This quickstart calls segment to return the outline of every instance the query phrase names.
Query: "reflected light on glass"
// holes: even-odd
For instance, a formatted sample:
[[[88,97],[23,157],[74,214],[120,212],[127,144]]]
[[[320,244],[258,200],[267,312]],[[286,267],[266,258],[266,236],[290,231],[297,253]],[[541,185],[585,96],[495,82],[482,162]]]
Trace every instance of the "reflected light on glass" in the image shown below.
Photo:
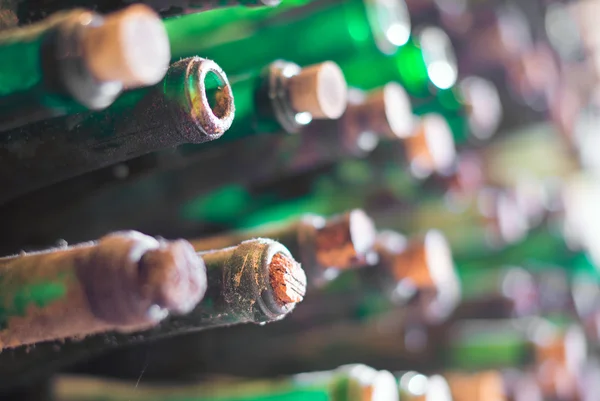
[[[431,82],[438,88],[443,90],[451,88],[456,82],[457,78],[457,72],[455,68],[451,65],[443,61],[435,61],[429,65],[427,69]]]
[[[295,115],[295,119],[297,123],[301,125],[305,125],[309,124],[312,120],[312,115],[308,112],[301,112],[303,113],[298,113]]]
[[[408,41],[410,36],[410,27],[404,24],[397,23],[392,25],[387,29],[385,34],[388,40],[393,44],[397,46],[401,46],[405,45]]]
[[[427,377],[421,374],[416,374],[408,380],[407,388],[410,393],[417,395],[422,395],[426,393],[428,381]]]
[[[379,139],[377,135],[371,132],[364,132],[358,137],[357,142],[358,147],[364,152],[370,152],[376,148],[379,142]]]

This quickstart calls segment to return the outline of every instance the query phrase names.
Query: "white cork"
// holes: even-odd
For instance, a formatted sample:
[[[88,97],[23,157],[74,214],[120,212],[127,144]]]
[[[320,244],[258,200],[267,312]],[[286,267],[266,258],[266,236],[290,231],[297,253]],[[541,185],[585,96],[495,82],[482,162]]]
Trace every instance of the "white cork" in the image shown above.
[[[83,38],[83,52],[89,69],[92,75],[100,81],[118,81],[128,88],[132,88],[153,85],[159,82],[164,76],[168,68],[170,59],[170,48],[166,30],[159,16],[150,7],[140,4],[135,4],[123,10],[108,15],[101,26],[87,28]]]
[[[306,112],[310,113],[314,119],[337,119],[344,113],[347,103],[347,85],[343,73],[338,65],[333,62],[328,61],[323,63],[313,65],[303,68],[300,73],[289,78],[288,85],[288,91],[292,109],[297,113]]]

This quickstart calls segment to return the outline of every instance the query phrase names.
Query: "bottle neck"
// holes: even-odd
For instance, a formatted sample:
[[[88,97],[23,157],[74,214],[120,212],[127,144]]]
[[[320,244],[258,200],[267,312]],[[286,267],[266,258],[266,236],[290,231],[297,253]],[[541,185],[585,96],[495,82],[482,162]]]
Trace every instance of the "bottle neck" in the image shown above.
[[[292,107],[288,87],[290,77],[300,74],[301,66],[294,63],[283,61],[276,61],[267,66],[261,75],[260,82],[255,96],[259,125],[262,123],[275,122],[279,129],[289,133],[296,133],[300,131],[301,127],[309,123],[312,119],[308,113],[296,113]]]

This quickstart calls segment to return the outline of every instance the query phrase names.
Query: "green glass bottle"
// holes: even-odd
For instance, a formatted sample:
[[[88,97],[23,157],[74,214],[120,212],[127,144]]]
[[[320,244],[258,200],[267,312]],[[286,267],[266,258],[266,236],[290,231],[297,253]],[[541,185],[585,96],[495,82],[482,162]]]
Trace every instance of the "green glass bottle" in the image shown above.
[[[75,385],[82,379],[72,378],[59,379],[55,394],[60,399],[122,401],[129,400],[166,401],[279,401],[398,401],[398,391],[396,380],[390,372],[383,370],[379,371],[365,365],[356,364],[343,366],[331,371],[303,373],[276,380],[248,381],[227,381],[221,382],[217,379],[205,384],[176,386],[133,386],[129,383],[110,383],[110,393],[89,391],[90,387]]]
[[[0,66],[0,130],[5,130],[38,120],[88,110],[100,110],[111,104],[125,87],[132,88],[156,84],[164,77],[170,58],[169,45],[166,32],[160,19],[149,7],[136,5],[105,17],[94,12],[79,9],[56,14],[44,21],[24,28],[9,29],[0,33],[0,59],[4,61]]]
[[[453,318],[458,319],[500,319],[535,316],[546,311],[541,311],[540,298],[540,288],[533,275],[523,268],[514,266],[498,267],[479,266],[479,268],[465,268],[459,265],[457,271],[460,277],[462,296],[462,301],[455,311]],[[493,263],[493,257],[490,257],[490,263]]]
[[[581,252],[572,250],[568,246],[563,236],[546,225],[542,225],[534,230],[530,231],[525,239],[506,248],[494,258],[496,265],[515,266],[523,266],[525,263],[530,270],[543,270],[549,266],[561,266],[567,268],[578,265],[578,262],[583,261]],[[489,264],[489,259],[485,255],[479,258],[475,257],[468,260],[464,265],[465,269],[471,269],[476,270],[480,266]]]
[[[220,138],[231,125],[235,113],[231,88],[224,72],[212,61],[196,57],[181,60],[172,64],[168,69],[163,82],[156,85],[127,92],[106,109],[101,111],[80,113],[47,121],[42,121],[12,130],[0,136],[0,180],[3,190],[0,196],[0,202],[72,177],[115,163],[153,152],[187,143],[201,144]]]
[[[264,10],[264,18],[249,18],[230,22],[216,29],[211,22],[216,14],[199,14],[165,20],[172,48],[173,59],[199,54],[223,64],[224,69],[230,75],[261,66],[280,58],[293,60],[302,66],[328,60],[338,61],[361,56],[366,53],[391,54],[409,39],[410,23],[405,4],[400,0],[345,0],[313,2],[299,7],[284,8],[282,13],[275,10]],[[263,10],[249,10],[250,15]]]
[[[302,68],[298,64],[284,61],[276,61],[263,68],[260,72],[242,76],[233,80],[232,87],[236,112],[236,116],[225,140],[233,140],[252,135],[270,133],[296,133],[313,119],[338,119],[346,109],[347,89],[343,74],[338,65],[332,62],[325,62]]]
[[[448,345],[443,353],[443,358],[447,366],[472,371],[493,368],[526,366],[535,364],[539,366],[544,362],[559,357],[564,356],[569,368],[575,370],[581,367],[587,356],[587,341],[581,327],[575,324],[549,321],[537,318],[501,320],[464,320],[454,325],[448,332]],[[556,361],[562,363],[566,361]]]
[[[429,97],[438,90],[450,89],[456,82],[458,70],[453,47],[449,38],[443,30],[435,27],[425,27],[416,31],[405,45],[397,49],[393,55],[384,55],[372,53],[359,58],[358,57],[341,64],[349,84],[362,89],[372,89],[383,85],[389,82],[399,82],[413,97]]]

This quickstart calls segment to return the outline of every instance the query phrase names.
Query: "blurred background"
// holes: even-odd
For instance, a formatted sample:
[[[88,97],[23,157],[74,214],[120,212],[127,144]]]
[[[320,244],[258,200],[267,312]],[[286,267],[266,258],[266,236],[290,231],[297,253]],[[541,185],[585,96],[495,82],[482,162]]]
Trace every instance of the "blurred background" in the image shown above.
[[[600,401],[600,137],[600,0],[142,0],[0,0],[0,255],[0,326],[0,398],[10,400],[110,401]]]

